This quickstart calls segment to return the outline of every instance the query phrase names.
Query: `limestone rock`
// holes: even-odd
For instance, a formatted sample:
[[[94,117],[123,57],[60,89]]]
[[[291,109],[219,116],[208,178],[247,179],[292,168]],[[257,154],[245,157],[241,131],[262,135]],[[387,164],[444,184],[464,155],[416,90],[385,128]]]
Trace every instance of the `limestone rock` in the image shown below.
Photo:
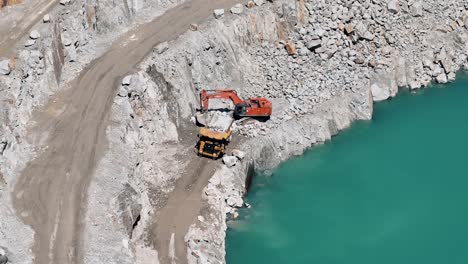
[[[169,44],[166,42],[162,42],[164,43],[160,43],[155,49],[155,50],[157,54],[161,54],[168,50],[169,48]]]
[[[387,99],[396,95],[398,91],[398,87],[395,79],[393,74],[387,73],[379,73],[374,76],[371,80],[371,90],[374,102],[375,101],[382,101]]]
[[[66,32],[64,33],[63,33],[61,37],[62,41],[62,44],[66,47],[72,45],[73,42],[72,41],[70,35]]]
[[[354,31],[354,28],[352,24],[346,24],[344,28],[344,32],[349,35],[350,34]]]
[[[453,72],[452,72],[447,75],[449,83],[450,82],[452,82],[456,80],[456,74]]]
[[[1,60],[0,63],[0,74],[5,75],[11,74],[9,73],[11,72],[10,65],[10,60],[8,59],[6,60]]]
[[[189,28],[191,31],[197,31],[198,29],[198,24],[191,24]]]
[[[30,39],[26,41],[24,45],[25,47],[29,47],[34,45],[36,42],[36,40],[32,39]]]
[[[75,62],[77,59],[77,54],[75,46],[70,46],[65,48],[66,52],[66,57],[69,62]]]
[[[238,207],[238,208],[243,206],[243,202],[242,198],[238,197],[229,197],[226,202],[227,202],[228,205],[232,207]]]
[[[358,38],[368,40],[370,41],[374,39],[374,35],[368,30],[368,26],[365,23],[361,22],[355,26],[356,34]]]
[[[47,14],[43,16],[43,23],[49,23],[51,19],[50,15],[48,14]]]
[[[400,5],[399,0],[389,0],[387,6],[388,10],[392,13],[396,13],[395,14],[399,12],[400,10]]]
[[[239,150],[236,149],[232,151],[232,155],[236,157],[240,160],[243,160],[245,158],[246,154],[246,153],[240,150]]]
[[[236,165],[238,161],[237,157],[233,156],[223,156],[222,160],[224,164],[228,167],[232,167]]]
[[[321,42],[322,43],[320,39],[316,39],[318,40],[312,40],[308,42],[307,42],[306,46],[308,49],[313,50],[321,46]]]
[[[202,113],[198,112],[196,115],[196,119],[198,123],[204,126],[208,127],[212,130],[220,132],[224,132],[225,131],[230,127],[232,122],[233,122],[232,114],[228,113],[229,112],[213,111],[210,111]],[[210,110],[211,108],[211,103],[210,105]]]
[[[128,75],[124,77],[122,81],[122,85],[125,86],[129,86],[131,83],[132,79],[132,75]]]
[[[412,16],[417,17],[421,17],[423,14],[423,9],[422,0],[415,0],[411,6],[410,10],[412,15]]]
[[[34,30],[30,32],[29,37],[33,40],[37,39],[41,37],[40,33],[36,30]]]
[[[264,4],[264,0],[253,0],[256,5],[259,6],[263,5]]]
[[[236,14],[241,14],[243,11],[243,5],[239,3],[239,4],[234,5],[231,9],[230,8],[231,13]]]
[[[218,19],[224,16],[225,11],[223,10],[225,9],[215,9],[214,12],[214,17]]]
[[[439,83],[444,84],[448,82],[447,75],[444,73],[439,74],[436,78],[436,81]]]

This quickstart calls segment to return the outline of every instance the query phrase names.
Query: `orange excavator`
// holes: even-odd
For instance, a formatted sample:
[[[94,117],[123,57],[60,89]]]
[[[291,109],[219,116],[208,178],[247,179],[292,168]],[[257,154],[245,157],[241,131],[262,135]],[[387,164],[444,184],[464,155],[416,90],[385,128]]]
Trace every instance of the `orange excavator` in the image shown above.
[[[237,118],[249,117],[267,119],[271,116],[272,112],[272,104],[268,99],[264,98],[257,97],[248,99],[244,101],[237,95],[236,91],[228,89],[224,89],[220,90],[200,90],[200,102],[201,110],[204,111],[208,110],[209,106],[209,99],[225,99],[230,100],[235,104],[234,113],[234,117]]]

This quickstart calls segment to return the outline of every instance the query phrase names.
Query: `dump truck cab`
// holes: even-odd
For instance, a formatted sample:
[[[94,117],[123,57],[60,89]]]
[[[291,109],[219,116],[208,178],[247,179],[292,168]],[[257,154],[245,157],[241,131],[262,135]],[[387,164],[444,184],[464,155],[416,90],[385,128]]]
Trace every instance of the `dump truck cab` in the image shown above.
[[[200,128],[199,133],[199,140],[197,146],[198,155],[208,157],[215,159],[222,157],[226,150],[226,147],[229,142],[231,138],[232,133],[230,129],[225,132],[219,132],[211,130],[207,128]]]

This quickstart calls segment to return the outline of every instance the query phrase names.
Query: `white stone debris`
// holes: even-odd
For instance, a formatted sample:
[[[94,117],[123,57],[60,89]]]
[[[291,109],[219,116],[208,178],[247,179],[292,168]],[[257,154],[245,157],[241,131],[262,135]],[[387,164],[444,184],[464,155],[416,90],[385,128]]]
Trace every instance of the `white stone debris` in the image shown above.
[[[243,5],[239,3],[240,4],[237,4],[232,7],[231,7],[230,11],[232,12],[230,13],[237,14],[241,14],[243,11]]]
[[[30,32],[29,37],[33,40],[35,40],[41,37],[40,33],[36,30],[34,30]]]
[[[128,75],[124,77],[122,81],[122,85],[125,86],[129,86],[132,82],[132,75]]]
[[[47,14],[43,16],[43,23],[49,23],[51,20],[51,18],[49,14]]]
[[[214,12],[214,17],[218,19],[224,16],[224,11],[225,13],[224,9],[215,9]]]
[[[34,45],[36,42],[36,40],[32,39],[28,39],[24,44],[25,47],[29,47]]]
[[[263,5],[264,4],[264,0],[253,0],[256,5],[259,6]]]
[[[237,157],[233,156],[229,156],[225,155],[226,156],[223,156],[222,160],[224,164],[228,167],[232,167],[236,165],[238,162],[238,161]]]
[[[10,60],[8,59],[0,59],[0,74],[2,75],[6,75],[10,74],[11,70],[10,65]]]
[[[240,150],[234,149],[232,152],[232,156],[234,156],[238,158],[239,160],[243,160],[245,158],[246,154],[246,153]]]

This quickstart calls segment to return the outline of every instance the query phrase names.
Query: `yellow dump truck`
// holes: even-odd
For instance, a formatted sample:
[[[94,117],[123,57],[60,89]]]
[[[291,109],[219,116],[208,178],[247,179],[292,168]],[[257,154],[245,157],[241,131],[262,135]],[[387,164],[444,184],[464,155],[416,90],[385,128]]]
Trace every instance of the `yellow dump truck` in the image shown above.
[[[204,156],[209,157],[215,159],[220,158],[225,153],[226,147],[229,142],[231,138],[232,133],[231,128],[224,132],[219,132],[211,130],[204,127],[199,129],[199,139],[197,144],[198,154],[200,156]]]

